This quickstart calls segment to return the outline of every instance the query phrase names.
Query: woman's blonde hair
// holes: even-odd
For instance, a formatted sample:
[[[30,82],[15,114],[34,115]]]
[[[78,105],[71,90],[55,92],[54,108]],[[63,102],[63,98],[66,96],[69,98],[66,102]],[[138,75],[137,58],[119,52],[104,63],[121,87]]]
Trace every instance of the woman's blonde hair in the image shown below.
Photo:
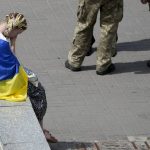
[[[13,29],[17,29],[26,30],[27,28],[27,22],[23,14],[16,12],[15,13],[11,13],[5,17],[7,18],[5,19],[8,27],[7,29],[8,31],[12,31]]]

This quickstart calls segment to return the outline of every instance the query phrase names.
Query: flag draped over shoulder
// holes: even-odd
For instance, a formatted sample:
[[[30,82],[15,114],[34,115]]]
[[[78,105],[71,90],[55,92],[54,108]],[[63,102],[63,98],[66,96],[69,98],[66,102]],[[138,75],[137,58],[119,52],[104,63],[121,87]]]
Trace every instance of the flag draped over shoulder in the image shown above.
[[[0,33],[0,100],[17,101],[25,101],[27,96],[27,90],[28,78],[23,68],[16,57],[12,52],[10,48],[9,42],[7,40],[3,35],[4,34]]]

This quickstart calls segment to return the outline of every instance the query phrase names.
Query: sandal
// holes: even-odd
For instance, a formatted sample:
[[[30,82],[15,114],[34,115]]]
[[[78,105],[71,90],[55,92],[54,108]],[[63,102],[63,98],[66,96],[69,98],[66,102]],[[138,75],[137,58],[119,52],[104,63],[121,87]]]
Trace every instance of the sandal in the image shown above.
[[[50,143],[57,143],[59,141],[51,134],[50,134],[48,130],[44,129],[43,132],[47,141]]]

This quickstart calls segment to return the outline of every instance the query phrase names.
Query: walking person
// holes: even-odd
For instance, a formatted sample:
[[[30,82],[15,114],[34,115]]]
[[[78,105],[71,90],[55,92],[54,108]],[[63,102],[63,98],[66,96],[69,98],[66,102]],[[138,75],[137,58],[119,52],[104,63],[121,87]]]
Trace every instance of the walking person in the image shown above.
[[[31,70],[25,67],[25,70],[28,76],[28,92],[27,92],[32,105],[34,111],[37,118],[42,129],[46,139],[47,139],[47,141],[51,143],[55,143],[59,141],[48,131],[49,130],[44,129],[43,124],[43,119],[46,113],[47,108],[47,104],[46,93],[44,88],[40,81],[38,79],[37,75]]]
[[[118,34],[115,35],[117,36],[114,36],[112,43],[112,47],[111,56],[114,57],[117,55],[117,44],[118,38]],[[94,52],[96,50],[93,50],[93,47],[92,47],[95,42],[95,38],[93,34],[92,37],[92,38],[90,46],[88,50],[87,51],[86,56],[91,56]]]
[[[99,75],[104,75],[109,73],[115,70],[115,66],[114,65],[111,61],[112,53],[112,45],[114,37],[117,35],[117,31],[119,22],[122,20],[123,14],[123,0],[79,0],[79,3],[77,15],[77,23],[74,34],[73,43],[73,44],[69,52],[67,61],[65,63],[65,67],[71,70],[72,71],[80,71],[82,63],[87,53],[87,51],[91,45],[91,41],[93,33],[93,29],[94,25],[96,22],[98,12],[100,11],[100,26],[101,30],[100,39],[99,45],[97,49],[96,69],[96,73]]]

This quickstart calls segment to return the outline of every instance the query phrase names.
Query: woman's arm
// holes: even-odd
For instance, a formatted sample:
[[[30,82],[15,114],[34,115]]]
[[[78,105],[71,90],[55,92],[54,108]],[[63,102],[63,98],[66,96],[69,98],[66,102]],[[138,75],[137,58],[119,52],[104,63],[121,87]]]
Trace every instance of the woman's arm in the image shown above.
[[[10,43],[11,49],[14,54],[16,54],[16,41],[17,37],[10,39]]]

